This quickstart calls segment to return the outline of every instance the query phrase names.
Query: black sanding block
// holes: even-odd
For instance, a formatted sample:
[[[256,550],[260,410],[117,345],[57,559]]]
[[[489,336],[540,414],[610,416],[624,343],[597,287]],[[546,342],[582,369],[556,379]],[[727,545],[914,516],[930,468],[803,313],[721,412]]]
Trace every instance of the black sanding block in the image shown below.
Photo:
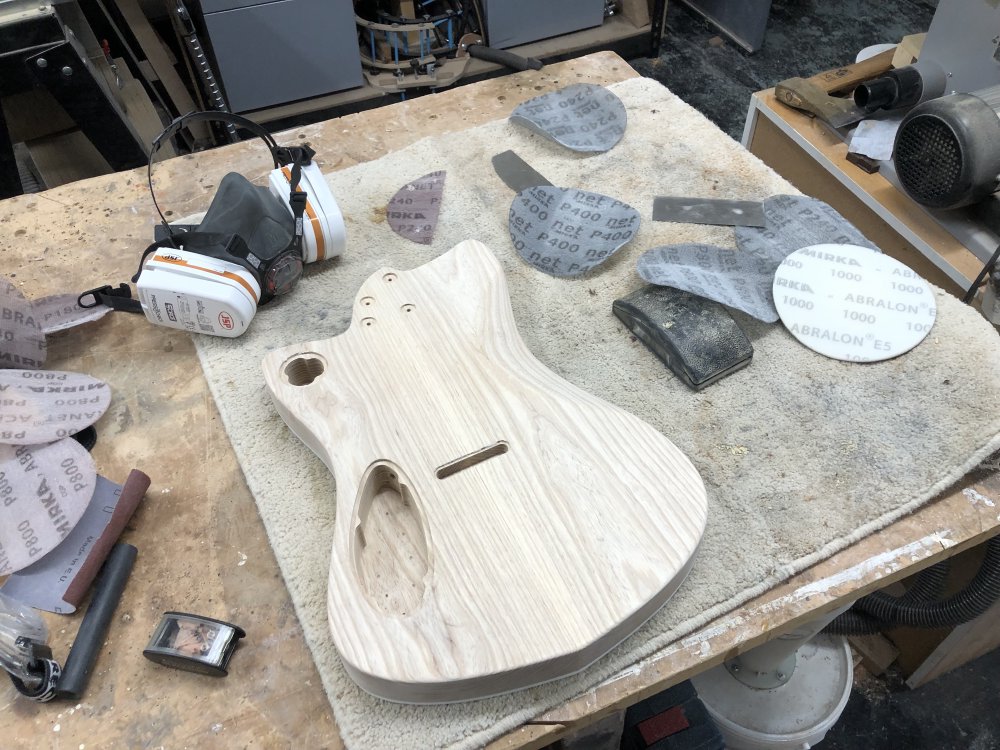
[[[615,315],[684,382],[694,390],[700,390],[748,364],[753,356],[752,344],[723,306],[711,300],[669,287],[650,285],[614,302],[612,308]]]

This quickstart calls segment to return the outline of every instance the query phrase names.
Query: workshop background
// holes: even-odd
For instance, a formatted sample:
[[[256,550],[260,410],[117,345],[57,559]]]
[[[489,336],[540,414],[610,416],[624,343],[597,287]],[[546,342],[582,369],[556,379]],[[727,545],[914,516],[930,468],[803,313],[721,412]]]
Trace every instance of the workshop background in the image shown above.
[[[629,64],[643,75],[659,81],[738,141],[742,135],[751,94],[792,76],[808,76],[847,62],[863,47],[896,40],[927,29],[937,4],[928,0],[908,0],[824,2],[817,0],[776,0],[771,4],[763,45],[752,53],[730,40],[698,14],[680,2],[669,3],[659,57],[629,57]],[[978,750],[1000,747],[1000,724],[995,709],[996,675],[1000,673],[1000,651],[994,651],[915,690],[908,689],[898,666],[890,666],[879,676],[858,663],[854,691],[843,715],[824,740],[824,749],[859,748],[965,749]],[[47,116],[39,113],[29,124],[15,117],[9,100],[4,101],[10,119],[15,121],[11,134],[22,188],[28,193],[128,165],[133,156],[119,154],[119,161],[100,153],[75,131],[69,138],[71,148],[84,155],[68,164],[64,157],[68,132],[74,132],[72,123],[49,119],[43,136],[25,128],[40,127]],[[328,119],[330,109],[309,113],[288,112],[280,121],[285,127]],[[116,76],[127,78],[122,91],[138,91],[125,68],[107,52]],[[159,102],[151,102],[145,113],[144,137],[160,112]],[[225,11],[225,4],[202,2],[206,14]]]

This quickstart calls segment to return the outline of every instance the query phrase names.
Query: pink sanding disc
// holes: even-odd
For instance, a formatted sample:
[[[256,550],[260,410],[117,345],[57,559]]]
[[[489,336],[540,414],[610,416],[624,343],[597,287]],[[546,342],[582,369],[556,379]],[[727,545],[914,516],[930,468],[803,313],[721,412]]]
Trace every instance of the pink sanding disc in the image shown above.
[[[18,368],[37,369],[43,365],[46,357],[46,340],[40,324],[33,312],[31,304],[10,280],[0,276],[0,368]]]
[[[0,370],[0,444],[31,445],[55,441],[72,435],[96,423],[109,407],[112,392],[105,382],[80,373],[43,370]]]

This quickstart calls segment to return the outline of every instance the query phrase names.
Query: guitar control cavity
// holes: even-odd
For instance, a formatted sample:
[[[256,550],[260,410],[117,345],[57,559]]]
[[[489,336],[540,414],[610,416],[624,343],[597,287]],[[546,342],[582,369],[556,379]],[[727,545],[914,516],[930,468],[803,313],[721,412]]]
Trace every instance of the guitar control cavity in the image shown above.
[[[404,616],[415,612],[424,598],[431,563],[425,523],[408,480],[396,466],[386,461],[381,461],[370,466],[362,480],[353,525],[354,531],[351,543],[357,580],[370,603],[385,614]]]
[[[295,356],[287,361],[282,368],[282,372],[285,379],[291,386],[305,386],[310,384],[323,374],[325,370],[325,361],[320,355],[311,353],[304,353]]]

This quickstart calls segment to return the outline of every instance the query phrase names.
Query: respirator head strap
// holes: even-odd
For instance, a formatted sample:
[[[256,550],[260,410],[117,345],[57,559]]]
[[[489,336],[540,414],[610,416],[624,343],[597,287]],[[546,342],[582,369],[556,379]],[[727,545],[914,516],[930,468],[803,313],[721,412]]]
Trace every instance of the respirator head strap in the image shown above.
[[[130,289],[127,284],[121,283],[117,288],[107,285],[89,290],[79,295],[77,302],[78,306],[85,309],[93,308],[103,304],[117,311],[137,313],[142,313],[141,303],[137,300],[132,298]]]
[[[291,147],[281,147],[273,154],[280,165],[291,165],[289,184],[290,189],[289,202],[293,216],[293,235],[291,246],[299,256],[303,257],[303,241],[304,225],[303,218],[308,198],[307,193],[299,188],[302,166],[310,164],[315,153],[313,149],[307,145]]]
[[[280,149],[274,138],[266,129],[249,119],[232,113],[217,111],[194,111],[176,118],[159,134],[153,139],[147,162],[147,180],[153,203],[169,236],[173,239],[173,233],[156,199],[151,176],[152,167],[155,155],[162,145],[173,137],[183,128],[193,123],[214,121],[227,123],[243,129],[261,138],[265,143],[270,151],[275,168],[279,167],[279,153],[288,149]]]

